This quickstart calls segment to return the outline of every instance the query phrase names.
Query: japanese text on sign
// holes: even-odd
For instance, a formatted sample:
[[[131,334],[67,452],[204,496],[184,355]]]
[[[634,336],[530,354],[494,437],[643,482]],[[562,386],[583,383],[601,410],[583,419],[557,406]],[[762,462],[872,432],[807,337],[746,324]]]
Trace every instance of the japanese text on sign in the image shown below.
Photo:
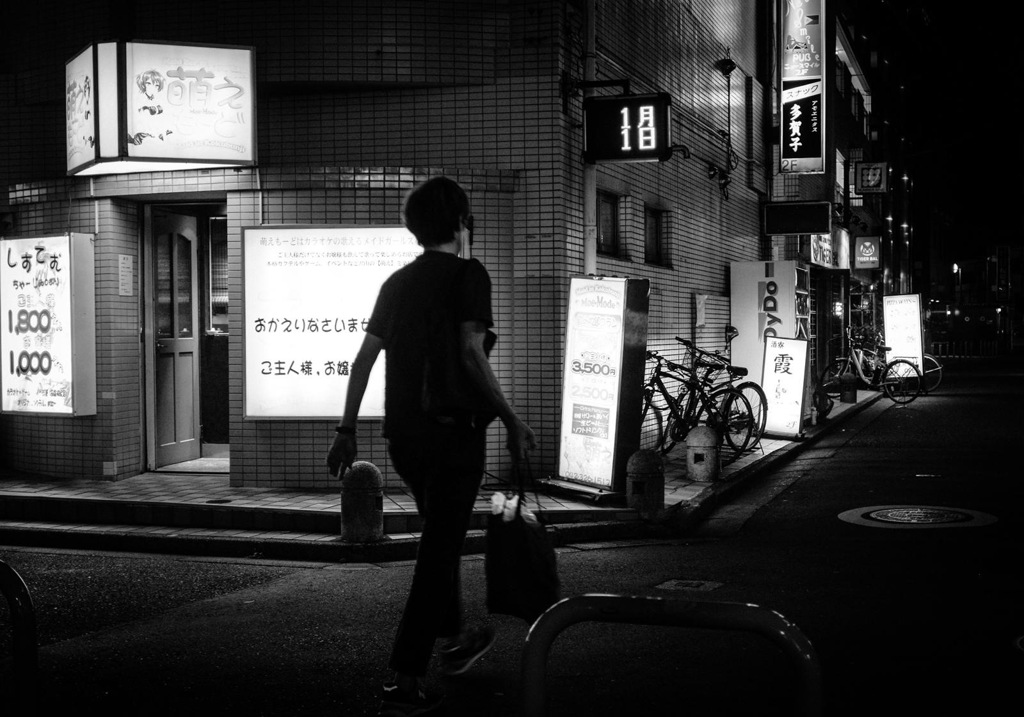
[[[362,341],[381,284],[397,269],[416,258],[422,250],[408,230],[395,226],[359,227],[265,227],[244,229],[245,345],[245,416],[251,418],[337,418],[343,409],[351,365]],[[364,418],[383,416],[383,360],[375,368],[359,414]]]
[[[4,317],[2,352],[4,357],[2,406],[4,411],[55,413],[70,413],[72,409],[72,370],[70,276],[64,264],[70,252],[70,239],[66,236],[2,241],[4,260],[2,267],[2,301]]]

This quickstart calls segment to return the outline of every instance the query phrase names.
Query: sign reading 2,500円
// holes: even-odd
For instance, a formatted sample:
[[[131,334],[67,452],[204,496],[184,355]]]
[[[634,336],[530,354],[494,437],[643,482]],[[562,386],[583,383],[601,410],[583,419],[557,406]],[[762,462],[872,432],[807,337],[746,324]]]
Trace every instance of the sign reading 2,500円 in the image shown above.
[[[585,163],[614,162],[662,161],[669,159],[672,152],[671,129],[671,97],[666,93],[644,95],[626,95],[586,98],[583,105],[584,117],[584,159]]]

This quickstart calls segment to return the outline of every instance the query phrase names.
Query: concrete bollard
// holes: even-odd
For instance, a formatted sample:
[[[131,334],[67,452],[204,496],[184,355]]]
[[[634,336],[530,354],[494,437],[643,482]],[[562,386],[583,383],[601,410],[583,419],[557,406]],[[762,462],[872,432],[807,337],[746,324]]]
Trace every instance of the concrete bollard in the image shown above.
[[[638,450],[627,460],[627,504],[629,508],[638,510],[643,518],[648,519],[654,518],[664,507],[665,494],[664,463],[662,456],[655,450]]]
[[[687,452],[687,475],[692,480],[702,482],[709,482],[720,478],[720,439],[718,433],[709,426],[699,426],[688,432],[685,440]]]
[[[840,376],[840,403],[857,403],[857,384],[858,380],[855,374],[851,373],[846,373]]]
[[[380,471],[374,464],[364,461],[356,461],[341,480],[341,537],[342,541],[364,543],[384,540],[383,519],[383,481]]]

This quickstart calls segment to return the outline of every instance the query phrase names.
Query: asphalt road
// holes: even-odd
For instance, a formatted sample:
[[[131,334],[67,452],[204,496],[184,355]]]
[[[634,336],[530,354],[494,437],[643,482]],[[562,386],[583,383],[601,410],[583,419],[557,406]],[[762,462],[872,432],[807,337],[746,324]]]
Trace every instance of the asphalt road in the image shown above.
[[[1016,714],[1024,668],[1024,493],[1015,456],[1024,419],[1024,370],[1015,364],[952,371],[938,392],[901,408],[882,400],[726,505],[690,536],[661,540],[588,546],[559,553],[564,595],[597,593],[759,605],[777,611],[793,622],[813,644],[820,667],[826,715]],[[0,558],[17,568],[31,588],[39,622],[40,668],[39,713],[280,715],[373,715],[393,633],[411,573],[411,564],[352,565],[0,548]],[[774,644],[747,632],[586,622],[563,631],[549,653],[546,685],[548,715],[694,714],[792,715],[800,693],[793,668]],[[495,616],[499,643],[469,674],[449,680],[430,674],[429,682],[448,692],[448,715],[516,715],[519,710],[521,655],[528,626],[513,618]],[[483,561],[470,558],[463,573],[470,619],[483,619]],[[10,660],[0,670],[0,687],[10,679]]]

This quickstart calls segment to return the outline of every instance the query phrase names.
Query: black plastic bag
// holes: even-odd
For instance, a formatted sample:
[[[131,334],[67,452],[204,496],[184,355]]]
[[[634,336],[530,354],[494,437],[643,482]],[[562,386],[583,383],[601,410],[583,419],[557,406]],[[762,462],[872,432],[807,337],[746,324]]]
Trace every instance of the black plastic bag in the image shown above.
[[[501,513],[489,515],[486,532],[485,569],[487,588],[487,605],[489,612],[515,616],[532,623],[545,611],[559,600],[560,588],[554,545],[547,528],[541,520],[523,509],[523,492],[520,484],[518,503],[510,521]]]

